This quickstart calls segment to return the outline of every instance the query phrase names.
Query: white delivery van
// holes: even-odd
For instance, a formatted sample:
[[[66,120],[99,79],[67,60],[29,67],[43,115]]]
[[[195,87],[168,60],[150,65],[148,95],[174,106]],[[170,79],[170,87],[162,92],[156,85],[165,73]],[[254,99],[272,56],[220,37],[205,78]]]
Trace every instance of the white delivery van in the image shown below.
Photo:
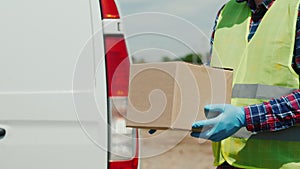
[[[25,0],[10,0],[1,2],[0,9],[0,151],[0,168],[7,169],[132,169],[138,168],[138,146],[135,140],[138,134],[136,130],[126,128],[119,108],[126,109],[129,61],[125,42],[121,27],[121,21],[114,0]],[[97,103],[96,107],[89,99],[85,99],[86,95],[94,97]],[[94,111],[95,116],[89,116]]]

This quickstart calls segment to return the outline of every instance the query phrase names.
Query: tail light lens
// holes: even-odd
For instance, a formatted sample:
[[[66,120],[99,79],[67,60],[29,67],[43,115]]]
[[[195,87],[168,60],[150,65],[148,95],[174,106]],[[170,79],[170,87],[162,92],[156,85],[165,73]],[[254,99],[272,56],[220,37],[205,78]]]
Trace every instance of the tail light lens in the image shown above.
[[[105,35],[106,61],[107,74],[108,82],[108,96],[109,100],[110,120],[110,155],[109,169],[137,169],[138,163],[138,145],[136,140],[137,136],[137,130],[129,128],[126,128],[125,123],[124,115],[126,114],[127,108],[128,85],[129,81],[129,70],[130,62],[128,56],[126,45],[123,35]]]
[[[115,0],[101,0],[102,10],[102,17],[105,19],[115,19],[120,18],[117,7],[114,1]]]
[[[109,35],[110,34],[104,36],[106,55],[106,63],[108,88],[109,110],[110,135],[109,141],[110,145],[109,158],[109,169],[137,169],[138,165],[138,143],[136,138],[138,137],[138,133],[136,129],[126,128],[125,123],[124,115],[126,114],[127,108],[128,85],[129,81],[129,71],[130,61],[129,61],[127,49],[123,34]],[[100,0],[102,10],[102,19],[118,19],[120,18],[118,10],[114,0]]]
[[[129,68],[130,64],[129,60],[125,41],[123,36],[121,35],[106,35],[105,37],[106,59],[107,66],[108,84],[109,84],[108,89],[108,93],[109,97],[127,97],[128,95],[129,72]]]

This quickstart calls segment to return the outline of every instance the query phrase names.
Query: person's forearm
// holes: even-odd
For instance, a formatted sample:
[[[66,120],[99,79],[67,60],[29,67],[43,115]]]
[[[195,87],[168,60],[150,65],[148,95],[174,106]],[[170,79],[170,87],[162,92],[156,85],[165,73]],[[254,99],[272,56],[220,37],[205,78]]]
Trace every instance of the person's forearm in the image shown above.
[[[297,90],[292,93],[286,96],[277,99],[273,99],[268,102],[265,102],[261,104],[246,106],[244,108],[246,115],[246,126],[248,130],[253,132],[270,131],[275,131],[288,128],[295,125],[295,124],[300,123],[300,90]]]

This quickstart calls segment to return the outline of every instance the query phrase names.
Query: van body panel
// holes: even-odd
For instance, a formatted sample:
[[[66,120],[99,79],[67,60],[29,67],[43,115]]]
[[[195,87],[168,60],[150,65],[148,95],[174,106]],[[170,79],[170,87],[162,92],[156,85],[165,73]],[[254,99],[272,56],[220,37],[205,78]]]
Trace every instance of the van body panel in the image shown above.
[[[0,7],[0,18],[1,22],[0,35],[0,103],[0,127],[6,129],[6,136],[0,140],[0,148],[1,168],[16,169],[22,168],[39,169],[70,168],[74,169],[91,168],[101,168],[106,169],[108,161],[107,153],[108,141],[108,133],[107,124],[96,118],[90,118],[89,113],[97,111],[103,120],[107,120],[107,109],[105,63],[97,67],[96,60],[104,60],[104,51],[100,3],[95,0],[80,0],[76,1],[66,0],[54,0],[50,1],[40,0],[29,0],[25,1],[11,0],[2,3]],[[78,101],[95,95],[96,90],[101,97],[97,101],[97,110],[93,102],[78,102]],[[81,81],[86,82],[81,84],[76,77],[85,77]],[[99,76],[94,78],[98,68]],[[97,31],[99,36],[92,37]],[[77,108],[84,108],[84,112],[80,109]]]

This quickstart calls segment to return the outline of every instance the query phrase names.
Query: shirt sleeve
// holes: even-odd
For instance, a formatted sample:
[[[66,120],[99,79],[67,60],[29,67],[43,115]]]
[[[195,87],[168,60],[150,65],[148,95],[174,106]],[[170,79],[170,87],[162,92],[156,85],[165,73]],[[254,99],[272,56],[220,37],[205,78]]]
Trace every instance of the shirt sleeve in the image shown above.
[[[225,4],[220,8],[220,10],[218,12],[214,22],[213,30],[212,30],[210,42],[211,47],[210,52],[210,57],[208,59],[208,65],[210,65],[212,52],[213,45],[214,41],[214,37],[215,33],[218,20],[220,14],[222,9],[224,8]]]
[[[297,90],[292,93],[288,95],[281,97],[277,99],[273,99],[267,102],[260,104],[245,106],[244,108],[246,116],[246,126],[247,130],[254,132],[271,131],[275,131],[288,128],[295,125],[296,123],[300,123],[300,90]]]

